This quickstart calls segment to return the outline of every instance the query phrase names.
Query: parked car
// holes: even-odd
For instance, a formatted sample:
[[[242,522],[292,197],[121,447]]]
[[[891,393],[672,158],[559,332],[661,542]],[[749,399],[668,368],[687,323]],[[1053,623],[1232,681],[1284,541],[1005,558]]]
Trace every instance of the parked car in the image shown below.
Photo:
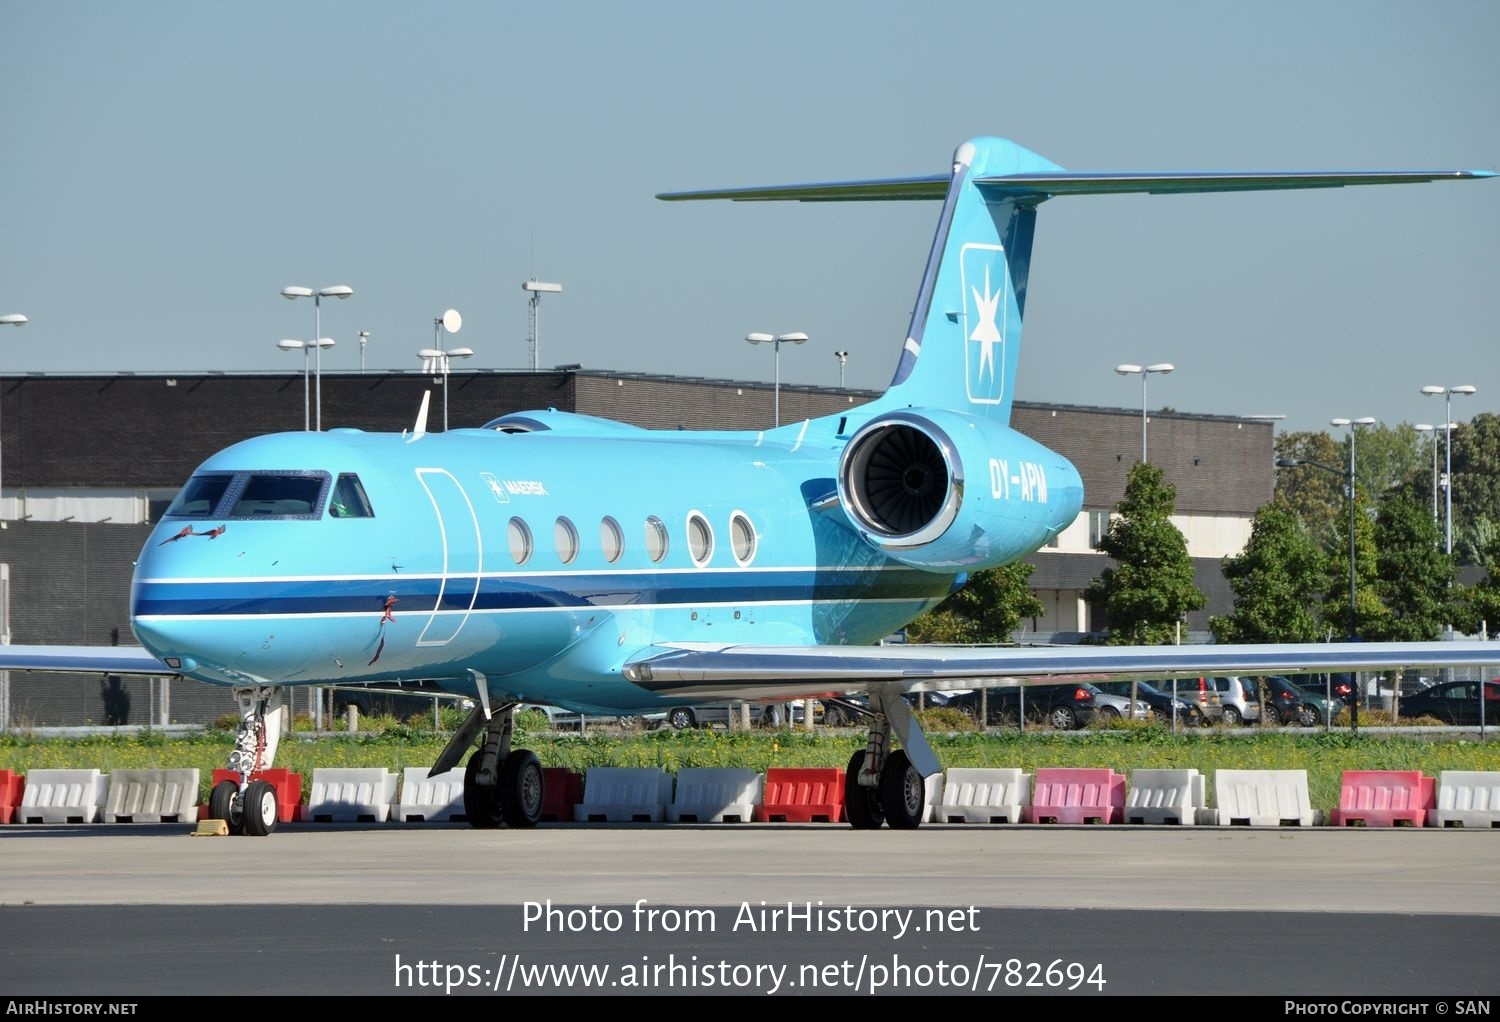
[[[369,688],[354,686],[334,688],[332,699],[333,710],[336,717],[342,717],[350,707],[355,708],[361,717],[388,716],[403,722],[420,713],[430,720],[436,707],[457,706],[466,710],[473,708],[473,701],[420,683],[402,686],[397,683]]]
[[[647,728],[655,728],[666,724],[678,730],[718,726],[728,728],[732,719],[737,720],[740,703],[736,702],[724,702],[675,706],[667,710],[641,715]],[[781,701],[762,700],[750,702],[752,724],[769,727],[779,727],[788,719],[800,726],[805,720],[803,700]],[[821,702],[813,699],[814,722],[820,721],[824,712]]]
[[[1330,702],[1324,694],[1299,687],[1286,677],[1278,676],[1263,676],[1259,680],[1265,691],[1265,722],[1272,725],[1293,724],[1310,727],[1323,723],[1337,713],[1340,703],[1337,699]]]
[[[1024,702],[1026,720],[1045,724],[1059,730],[1076,730],[1084,727],[1095,717],[1098,710],[1096,696],[1100,690],[1088,683],[1036,684],[987,689],[987,724],[1014,724],[1020,720],[1020,709]],[[978,719],[980,703],[980,690],[953,695],[947,705]]]
[[[1403,696],[1399,708],[1400,715],[1406,718],[1433,717],[1449,725],[1477,725],[1480,721],[1480,683],[1476,681],[1458,681],[1436,684],[1409,696]],[[1500,679],[1495,679],[1484,683],[1484,719],[1486,724],[1500,724]]]
[[[1124,692],[1114,692],[1103,689],[1096,685],[1095,699],[1098,710],[1097,718],[1108,724],[1117,722],[1123,719],[1147,720],[1151,718],[1152,712],[1147,702],[1139,698],[1133,703],[1130,698],[1128,683]]]
[[[1195,704],[1210,724],[1219,722],[1224,716],[1224,709],[1212,679],[1207,677],[1156,680],[1151,683],[1160,691]]]
[[[1170,724],[1174,718],[1174,701],[1176,722],[1185,726],[1208,726],[1210,722],[1196,704],[1180,698],[1175,700],[1168,694],[1155,687],[1153,683],[1141,681],[1135,683],[1137,698],[1146,703],[1153,715],[1160,721]],[[1128,698],[1132,685],[1131,681],[1109,681],[1092,683],[1104,692]]]
[[[1259,722],[1261,714],[1260,705],[1256,688],[1251,678],[1238,676],[1217,676],[1209,679],[1219,697],[1223,713],[1222,718],[1224,723],[1234,725]]]

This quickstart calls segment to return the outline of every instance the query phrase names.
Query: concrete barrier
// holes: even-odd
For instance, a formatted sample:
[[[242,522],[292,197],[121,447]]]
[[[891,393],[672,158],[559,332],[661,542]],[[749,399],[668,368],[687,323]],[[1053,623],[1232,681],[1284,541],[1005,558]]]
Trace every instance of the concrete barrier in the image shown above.
[[[196,823],[199,815],[200,770],[194,768],[148,770],[112,770],[103,816],[105,823]]]
[[[1313,826],[1322,822],[1322,812],[1311,809],[1305,770],[1217,770],[1214,777],[1214,786],[1218,825],[1271,827],[1280,826]]]
[[[1417,771],[1344,771],[1341,777],[1340,805],[1330,815],[1330,823],[1335,826],[1423,827],[1429,811],[1435,807],[1434,779]]]
[[[750,768],[684,768],[677,773],[674,801],[665,814],[669,822],[751,822],[755,806],[762,801],[763,779],[759,772]]]
[[[396,818],[402,822],[445,822],[464,817],[463,789],[465,772],[463,768],[453,769],[429,778],[430,767],[408,767],[403,770],[399,799],[396,804]]]
[[[582,801],[574,807],[574,819],[578,822],[661,822],[673,796],[673,777],[664,771],[653,768],[596,768],[588,769],[584,780]]]
[[[1038,768],[1034,777],[1032,804],[1026,808],[1025,819],[1031,823],[1094,824],[1118,824],[1123,817],[1125,794],[1125,776],[1107,768]]]
[[[22,824],[98,823],[108,787],[108,777],[96,769],[42,769],[31,771],[27,776],[25,789],[15,818]]]
[[[304,820],[315,822],[386,822],[396,797],[397,776],[385,768],[314,768],[311,795],[302,815]]]
[[[1500,771],[1441,771],[1438,777],[1434,809],[1429,810],[1428,827],[1500,828]]]
[[[842,821],[844,813],[844,770],[840,768],[771,768],[766,772],[763,802],[755,808],[754,819],[759,822],[783,822],[804,823],[819,822],[836,823]]]
[[[1015,768],[953,768],[946,772],[943,793],[933,815],[937,823],[968,823],[1015,824],[1023,822],[1025,808],[1030,804],[1032,775]]]
[[[1201,811],[1206,808],[1206,779],[1196,768],[1188,769],[1142,769],[1131,772],[1123,817],[1128,824],[1160,824],[1195,825],[1201,817]]]

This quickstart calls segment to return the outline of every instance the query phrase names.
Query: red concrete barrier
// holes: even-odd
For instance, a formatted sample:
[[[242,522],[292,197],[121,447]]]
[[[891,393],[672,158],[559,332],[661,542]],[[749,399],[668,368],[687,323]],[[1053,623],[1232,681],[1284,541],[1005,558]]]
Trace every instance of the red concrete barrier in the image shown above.
[[[1435,808],[1435,779],[1415,771],[1343,771],[1341,783],[1340,806],[1330,814],[1330,823],[1335,826],[1349,826],[1353,825],[1387,827],[1405,826],[1418,827],[1425,826],[1428,810]]]
[[[771,768],[766,772],[763,802],[754,808],[754,820],[760,822],[786,822],[801,823],[818,822],[837,823],[843,820],[844,769],[839,768]]]
[[[582,774],[567,768],[544,768],[544,797],[540,819],[544,822],[572,822],[574,818],[574,807],[582,803]]]
[[[250,780],[266,780],[277,792],[279,822],[286,823],[297,821],[300,815],[302,795],[302,782],[300,774],[292,773],[288,768],[272,768],[251,773]],[[239,782],[239,773],[226,769],[215,769],[212,775],[210,790],[223,780]]]
[[[0,824],[9,824],[14,821],[16,810],[20,805],[24,794],[25,776],[8,770],[0,770]]]
[[[1121,823],[1123,819],[1126,785],[1124,776],[1107,768],[1039,768],[1034,776],[1032,801],[1025,811],[1025,820],[1030,823],[1099,824]]]

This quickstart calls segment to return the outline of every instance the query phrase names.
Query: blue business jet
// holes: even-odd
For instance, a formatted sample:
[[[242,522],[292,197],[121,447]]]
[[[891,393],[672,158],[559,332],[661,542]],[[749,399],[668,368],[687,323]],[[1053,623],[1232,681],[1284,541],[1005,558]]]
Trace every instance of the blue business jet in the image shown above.
[[[664,194],[661,200],[940,200],[937,229],[890,387],[879,398],[845,413],[760,431],[657,431],[550,409],[507,414],[481,427],[427,432],[425,403],[413,430],[397,435],[338,429],[256,436],[212,456],[195,471],[149,538],[135,568],[130,611],[141,650],[0,646],[0,668],[180,675],[236,689],[243,715],[230,765],[240,777],[214,787],[209,812],[243,834],[267,834],[277,823],[275,791],[251,774],[272,764],[283,713],[282,687],[423,681],[477,702],[432,771],[453,770],[467,753],[463,807],[474,827],[534,826],[542,815],[543,770],[534,752],[512,747],[513,712],[520,702],[548,703],[591,714],[635,715],[693,699],[797,698],[867,693],[868,742],[847,765],[846,810],[854,828],[915,828],[922,820],[924,779],[941,768],[901,695],[914,690],[1051,681],[1469,665],[1495,660],[1494,647],[1479,642],[1238,646],[1026,648],[883,646],[879,642],[962,586],[969,573],[1029,556],[1073,522],[1084,500],[1079,474],[1067,459],[1010,428],[1034,226],[1039,205],[1058,196],[1330,187],[1488,178],[1483,171],[1263,173],[1072,173],[1003,138],[975,138],[957,147],[949,173],[924,177]]]

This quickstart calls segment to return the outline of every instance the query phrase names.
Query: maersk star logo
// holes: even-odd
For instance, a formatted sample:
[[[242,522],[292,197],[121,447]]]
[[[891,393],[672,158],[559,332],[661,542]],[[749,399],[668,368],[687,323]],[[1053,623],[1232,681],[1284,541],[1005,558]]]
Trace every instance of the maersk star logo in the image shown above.
[[[965,298],[965,361],[967,394],[971,403],[993,404],[1001,402],[1004,391],[1004,322],[1008,267],[1002,246],[971,244],[963,247],[960,254]]]

